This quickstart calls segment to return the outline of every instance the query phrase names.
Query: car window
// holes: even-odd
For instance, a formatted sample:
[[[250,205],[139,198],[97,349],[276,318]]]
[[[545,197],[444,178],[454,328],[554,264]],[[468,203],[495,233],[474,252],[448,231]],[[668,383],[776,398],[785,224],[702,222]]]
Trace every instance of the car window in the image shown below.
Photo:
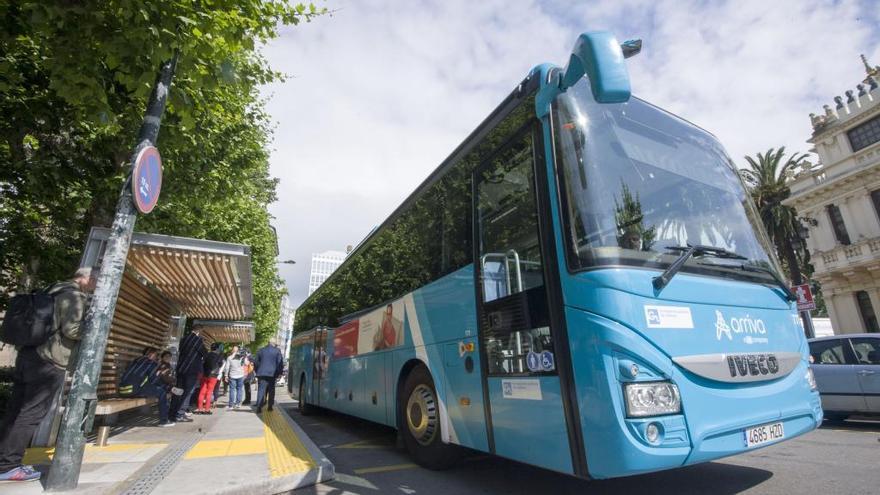
[[[870,338],[852,338],[851,340],[856,357],[859,364],[880,364],[880,339]]]
[[[821,365],[822,364],[846,364],[843,348],[843,341],[837,339],[833,340],[814,342],[810,343],[810,352],[813,364]]]

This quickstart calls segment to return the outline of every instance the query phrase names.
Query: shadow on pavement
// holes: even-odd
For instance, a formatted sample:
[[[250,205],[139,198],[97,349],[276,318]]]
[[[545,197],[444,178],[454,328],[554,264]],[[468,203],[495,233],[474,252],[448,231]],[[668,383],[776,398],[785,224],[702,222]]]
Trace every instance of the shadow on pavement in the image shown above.
[[[844,430],[880,433],[880,417],[863,417],[853,416],[846,420],[825,420],[820,428],[827,429]]]
[[[585,480],[467,449],[461,463],[446,471],[433,471],[416,467],[389,472],[358,474],[359,468],[375,465],[399,465],[413,462],[404,450],[395,448],[396,433],[393,429],[334,412],[324,411],[307,418],[291,410],[291,415],[337,466],[337,479],[330,483],[295,492],[299,494],[331,494],[406,493],[411,495],[440,493],[471,494],[501,493],[506,494],[620,494],[637,493],[641,495],[660,494],[697,494],[728,495],[749,490],[773,477],[773,473],[767,470],[724,463],[706,463],[690,467],[609,480]],[[372,444],[377,449],[361,450]]]

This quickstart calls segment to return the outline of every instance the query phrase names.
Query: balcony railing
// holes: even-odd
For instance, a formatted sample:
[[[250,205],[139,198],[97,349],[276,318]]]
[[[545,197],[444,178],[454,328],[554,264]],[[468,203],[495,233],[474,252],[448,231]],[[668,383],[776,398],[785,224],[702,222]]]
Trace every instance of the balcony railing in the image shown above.
[[[816,274],[844,269],[853,265],[875,259],[880,261],[880,237],[877,238],[865,239],[850,245],[839,245],[832,249],[821,253],[817,256],[813,257]]]

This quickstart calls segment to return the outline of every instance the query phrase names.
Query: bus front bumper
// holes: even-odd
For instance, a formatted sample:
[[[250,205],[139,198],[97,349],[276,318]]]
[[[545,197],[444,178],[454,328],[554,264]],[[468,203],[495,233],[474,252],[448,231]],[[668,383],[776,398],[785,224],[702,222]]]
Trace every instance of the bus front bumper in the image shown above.
[[[711,381],[684,371],[656,348],[618,323],[596,315],[568,308],[567,315],[571,326],[591,328],[591,341],[573,345],[572,351],[591,358],[575,360],[573,367],[579,395],[578,400],[589,474],[593,478],[609,478],[674,468],[731,456],[787,440],[817,428],[823,422],[819,393],[810,389],[805,377],[807,365],[801,362],[788,376],[771,381],[742,384],[728,384]],[[642,418],[628,418],[623,390],[626,379],[621,371],[627,369],[630,362],[636,362],[643,370],[650,370],[658,379],[671,381],[679,387],[682,407],[680,414]],[[744,433],[748,428],[782,422],[784,438],[747,448]],[[659,441],[649,442],[646,430],[652,422],[661,433]]]

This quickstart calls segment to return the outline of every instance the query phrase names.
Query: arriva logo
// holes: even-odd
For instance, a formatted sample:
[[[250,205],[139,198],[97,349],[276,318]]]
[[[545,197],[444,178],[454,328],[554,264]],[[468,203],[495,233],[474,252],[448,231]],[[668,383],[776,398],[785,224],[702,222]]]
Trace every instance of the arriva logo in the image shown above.
[[[750,336],[758,334],[763,335],[768,332],[762,319],[753,319],[748,315],[742,318],[734,318],[726,319],[721,311],[716,310],[716,336],[717,340],[721,340],[723,335],[727,336],[728,340],[733,340],[733,334],[747,334],[743,341],[749,344],[754,343],[766,343],[766,338],[756,338]]]

